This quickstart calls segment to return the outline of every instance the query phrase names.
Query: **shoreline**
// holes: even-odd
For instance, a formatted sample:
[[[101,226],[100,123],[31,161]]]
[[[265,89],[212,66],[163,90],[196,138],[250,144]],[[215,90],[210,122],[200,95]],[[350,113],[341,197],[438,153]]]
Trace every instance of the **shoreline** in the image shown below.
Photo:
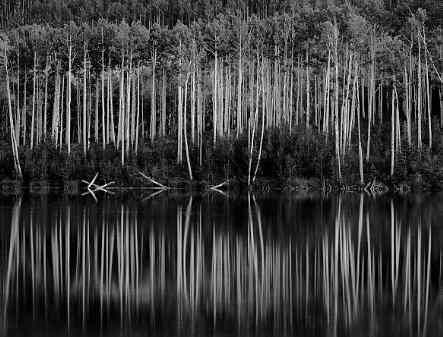
[[[181,178],[176,177],[161,181],[162,187],[148,183],[136,185],[123,185],[112,182],[97,183],[91,192],[118,193],[127,193],[141,191],[164,192],[204,193],[209,191],[233,194],[241,194],[246,192],[263,193],[319,194],[340,193],[346,192],[363,193],[374,196],[389,194],[405,195],[414,193],[431,192],[438,192],[443,190],[442,186],[428,186],[417,184],[417,180],[403,181],[398,184],[374,179],[365,185],[353,184],[346,185],[326,180],[321,180],[317,178],[294,178],[289,181],[285,181],[269,178],[257,178],[256,182],[250,186],[242,179],[234,179],[222,181],[214,185],[206,181],[192,181]],[[83,179],[61,180],[52,180],[48,179],[27,181],[7,178],[0,180],[0,194],[4,195],[37,194],[51,194],[78,195],[88,192],[88,181]]]

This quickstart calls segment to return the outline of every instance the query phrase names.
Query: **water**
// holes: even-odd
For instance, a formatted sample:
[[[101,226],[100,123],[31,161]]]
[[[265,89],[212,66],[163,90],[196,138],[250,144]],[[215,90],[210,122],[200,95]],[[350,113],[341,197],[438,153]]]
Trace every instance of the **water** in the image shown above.
[[[0,199],[0,228],[1,336],[209,336],[290,336],[439,336],[443,326],[442,253],[443,195],[373,198],[366,195],[349,194],[310,198],[287,195],[228,197],[215,192],[192,196],[168,195],[164,192],[152,197],[98,195],[98,202],[89,196],[72,198],[49,196]]]

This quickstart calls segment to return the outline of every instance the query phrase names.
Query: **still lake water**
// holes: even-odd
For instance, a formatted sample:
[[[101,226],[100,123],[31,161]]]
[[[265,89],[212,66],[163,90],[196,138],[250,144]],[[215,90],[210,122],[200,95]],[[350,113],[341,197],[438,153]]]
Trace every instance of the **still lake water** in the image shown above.
[[[89,196],[68,198],[60,195],[14,198],[0,196],[0,316],[0,336],[301,336],[441,336],[443,329],[442,245],[443,233],[443,195],[411,195],[405,198],[384,196],[378,198],[352,193],[322,197],[301,197],[294,195],[281,195],[229,197],[217,193],[189,196],[164,193],[154,196],[98,196],[98,202]]]

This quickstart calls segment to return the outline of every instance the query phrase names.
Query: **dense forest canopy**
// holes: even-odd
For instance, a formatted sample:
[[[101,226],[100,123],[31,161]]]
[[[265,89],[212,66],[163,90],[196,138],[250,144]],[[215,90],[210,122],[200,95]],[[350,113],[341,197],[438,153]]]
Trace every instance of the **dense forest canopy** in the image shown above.
[[[0,4],[1,22],[2,27],[10,27],[23,24],[41,23],[62,24],[70,21],[83,22],[92,22],[103,18],[111,21],[118,22],[124,19],[129,22],[140,21],[145,24],[149,22],[157,22],[162,24],[173,25],[180,21],[187,23],[200,19],[210,20],[219,14],[234,13],[245,15],[256,15],[264,17],[280,13],[289,13],[302,7],[309,7],[322,9],[334,6],[351,5],[360,9],[365,16],[371,15],[375,21],[383,17],[387,21],[391,16],[401,20],[408,16],[410,12],[414,12],[419,8],[425,9],[429,14],[431,21],[440,26],[443,19],[443,3],[438,0],[356,0],[352,1],[344,0],[197,0],[190,1],[186,0],[3,0]]]

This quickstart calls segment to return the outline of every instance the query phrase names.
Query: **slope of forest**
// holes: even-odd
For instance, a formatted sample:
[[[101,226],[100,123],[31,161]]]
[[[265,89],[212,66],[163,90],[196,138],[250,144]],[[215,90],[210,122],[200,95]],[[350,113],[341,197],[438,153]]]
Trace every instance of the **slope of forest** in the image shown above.
[[[100,171],[102,179],[132,184],[134,167],[162,182],[172,178],[214,184],[229,179],[257,185],[268,179],[280,186],[293,186],[301,177],[343,186],[364,186],[375,179],[392,186],[442,187],[443,181],[443,95],[442,91],[443,47],[442,5],[440,1],[362,1],[356,2],[314,1],[190,1],[110,1],[5,1],[0,6],[2,16],[0,38],[0,112],[0,178],[49,179],[83,179]]]

